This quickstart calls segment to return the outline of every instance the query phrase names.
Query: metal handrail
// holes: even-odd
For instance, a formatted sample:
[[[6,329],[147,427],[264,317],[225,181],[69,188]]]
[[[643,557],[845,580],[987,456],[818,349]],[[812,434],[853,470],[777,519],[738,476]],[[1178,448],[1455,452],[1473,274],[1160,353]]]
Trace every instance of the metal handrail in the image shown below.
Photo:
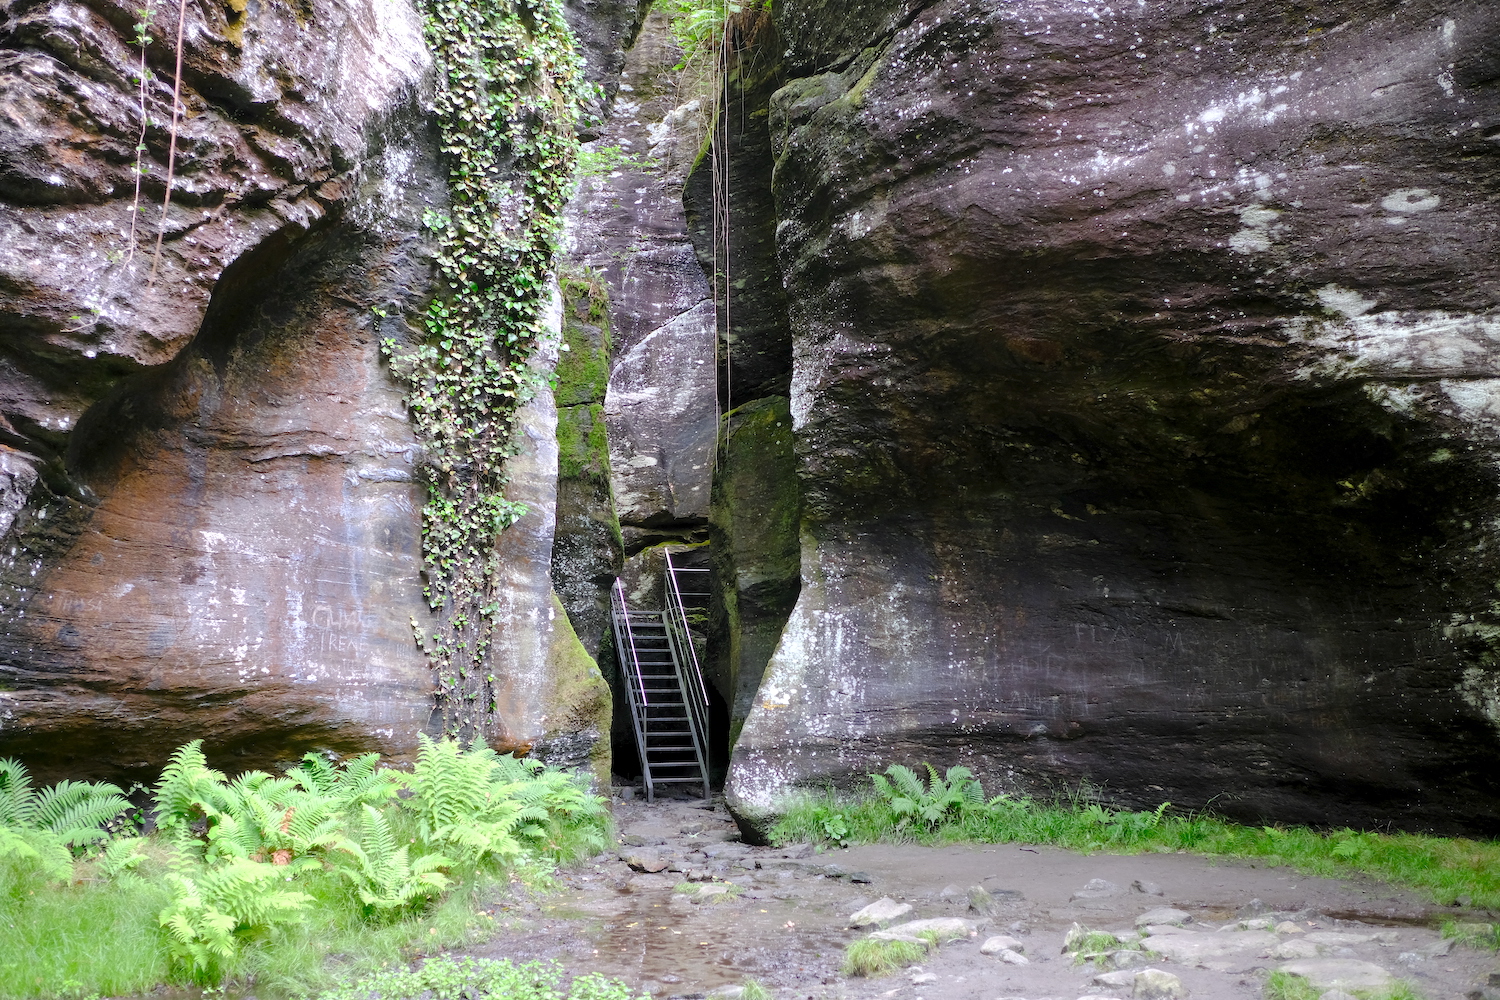
[[[678,572],[709,571],[674,567],[670,551],[665,552],[666,576],[669,587],[667,605],[686,641],[686,652],[696,686],[696,692],[704,709],[710,705],[706,688],[694,647],[691,642],[691,633],[676,576]]]
[[[642,763],[642,770],[648,801],[654,800],[654,786],[650,770],[647,751],[646,719],[647,695],[638,655],[629,623],[631,614],[624,596],[623,583],[617,578],[612,594],[615,646],[621,660],[623,685],[626,689],[630,708],[633,729]],[[635,684],[631,685],[624,662],[627,655],[635,676]]]
[[[665,593],[667,609],[664,619],[669,624],[668,631],[672,644],[679,648],[678,663],[690,664],[693,690],[691,696],[679,673],[679,685],[688,714],[693,743],[702,776],[705,800],[711,796],[708,766],[705,750],[708,727],[709,699],[693,641],[676,575],[678,571],[672,562],[671,553],[665,551],[666,582]]]

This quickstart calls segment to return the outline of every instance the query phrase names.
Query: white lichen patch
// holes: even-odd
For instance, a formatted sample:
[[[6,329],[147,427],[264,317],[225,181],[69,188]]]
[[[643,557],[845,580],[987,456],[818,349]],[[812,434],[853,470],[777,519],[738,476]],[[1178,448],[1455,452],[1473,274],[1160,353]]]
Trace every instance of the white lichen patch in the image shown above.
[[[1318,290],[1316,296],[1320,304],[1326,309],[1351,319],[1367,314],[1378,305],[1377,301],[1365,298],[1359,293],[1333,284],[1329,284]]]
[[[1459,314],[1437,311],[1346,312],[1337,321],[1298,316],[1287,324],[1289,332],[1301,342],[1321,349],[1320,360],[1298,371],[1303,378],[1453,378],[1500,377],[1500,315]],[[1338,290],[1332,294],[1332,304],[1319,292],[1319,304],[1338,312],[1340,307],[1359,309],[1361,305]]]
[[[1457,690],[1467,704],[1486,717],[1495,728],[1500,732],[1500,673],[1486,671],[1479,667],[1472,666],[1465,669]]]
[[[1396,213],[1409,214],[1428,212],[1438,208],[1441,203],[1441,197],[1424,188],[1404,188],[1392,192],[1382,199],[1381,205],[1385,210]]]
[[[1271,247],[1280,227],[1275,224],[1281,212],[1258,205],[1252,205],[1239,210],[1242,228],[1229,239],[1229,246],[1233,251],[1243,254],[1250,254],[1268,251]]]

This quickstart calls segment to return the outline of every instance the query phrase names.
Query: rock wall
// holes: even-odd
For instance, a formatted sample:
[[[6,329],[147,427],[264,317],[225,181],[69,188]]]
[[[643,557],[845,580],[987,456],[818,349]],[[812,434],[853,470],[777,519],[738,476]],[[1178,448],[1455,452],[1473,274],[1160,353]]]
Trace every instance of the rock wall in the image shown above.
[[[726,414],[714,481],[710,519],[710,546],[715,599],[708,631],[706,674],[728,703],[728,743],[733,746],[760,689],[763,673],[794,607],[800,588],[800,497],[792,422],[786,397],[771,396],[745,404]]]
[[[134,171],[139,129],[133,3],[11,4],[0,17],[0,72],[9,101],[0,132],[0,532],[0,755],[21,756],[41,779],[94,776],[148,779],[173,746],[202,735],[225,766],[268,766],[314,748],[404,754],[431,720],[433,684],[411,629],[425,620],[415,442],[399,390],[381,362],[380,339],[415,337],[432,284],[431,245],[421,214],[448,199],[435,129],[423,106],[432,84],[419,16],[408,2],[321,0],[295,6],[189,5],[176,175],[159,261],[152,252],[169,144],[174,29],[153,26],[144,175]],[[492,661],[509,693],[501,707],[508,747],[604,768],[608,693],[551,593],[556,409],[542,392],[519,421],[531,448],[512,465],[514,490],[533,510],[502,539],[504,621]]]
[[[1495,604],[1500,312],[1500,257],[1493,217],[1500,184],[1500,14],[1489,2],[1167,3],[1112,8],[1066,2],[788,3],[775,7],[786,83],[768,101],[772,153],[760,170],[775,199],[776,267],[787,289],[794,351],[790,395],[803,497],[800,595],[736,746],[728,797],[755,829],[798,787],[852,781],[891,762],[967,763],[993,793],[1091,786],[1119,805],[1206,805],[1244,819],[1500,832],[1500,605]]]
[[[677,64],[681,56],[663,13],[650,14],[626,57],[616,100],[596,139],[586,145],[579,191],[568,211],[568,249],[573,265],[601,276],[607,287],[613,358],[604,409],[615,501],[626,550],[633,553],[650,544],[701,537],[706,525],[718,410],[714,378],[714,312],[707,281],[697,264],[681,199],[684,180],[702,145],[708,111],[696,101],[679,104]]]

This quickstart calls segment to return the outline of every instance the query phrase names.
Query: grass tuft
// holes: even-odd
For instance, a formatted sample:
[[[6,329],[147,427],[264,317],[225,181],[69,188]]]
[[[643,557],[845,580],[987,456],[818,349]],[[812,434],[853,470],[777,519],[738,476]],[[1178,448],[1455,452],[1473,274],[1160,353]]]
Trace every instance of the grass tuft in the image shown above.
[[[1448,920],[1442,924],[1442,935],[1455,941],[1458,945],[1483,950],[1500,950],[1500,925],[1493,923],[1463,922]]]
[[[743,982],[740,1000],[774,1000],[774,995],[770,990],[757,980],[753,978],[746,978]]]
[[[863,938],[850,943],[845,952],[843,971],[845,975],[871,978],[886,975],[920,961],[928,952],[928,945],[910,941]]]
[[[1317,1000],[1321,993],[1307,978],[1282,971],[1278,970],[1271,972],[1264,986],[1264,1000]]]

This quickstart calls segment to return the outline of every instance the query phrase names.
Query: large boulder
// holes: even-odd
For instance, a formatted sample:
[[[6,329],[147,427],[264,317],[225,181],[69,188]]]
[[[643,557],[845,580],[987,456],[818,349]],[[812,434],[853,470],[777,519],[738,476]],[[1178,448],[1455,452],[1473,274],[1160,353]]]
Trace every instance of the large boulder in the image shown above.
[[[854,5],[792,0],[777,7],[788,81],[770,101],[778,260],[789,294],[795,357],[790,391],[803,491],[802,591],[736,746],[728,799],[757,828],[800,786],[853,782],[891,762],[967,763],[993,793],[1041,791],[1089,780],[1120,805],[1206,805],[1239,817],[1500,832],[1500,607],[1494,600],[1500,419],[1500,233],[1492,223],[1500,170],[1500,9],[1489,3],[1334,2],[1295,10],[1267,2],[1101,6],[1011,1]]]
[[[412,478],[422,454],[380,344],[415,336],[433,286],[432,245],[422,214],[448,202],[436,126],[424,108],[433,84],[419,13],[406,0],[313,0],[305,5],[188,5],[177,160],[160,258],[154,248],[166,167],[176,28],[159,9],[151,46],[143,174],[134,169],[140,118],[133,4],[91,2],[10,5],[0,22],[8,113],[0,118],[0,306],[5,332],[0,388],[0,755],[20,755],[41,778],[100,776],[148,779],[173,746],[199,736],[224,766],[270,766],[313,749],[407,753],[432,724],[434,681],[412,633],[431,621],[423,593],[420,512],[426,493]],[[553,598],[549,576],[557,457],[553,400],[543,391],[518,418],[528,450],[512,464],[513,491],[532,511],[502,539],[501,620],[492,650],[504,746],[603,770],[608,693]]]

